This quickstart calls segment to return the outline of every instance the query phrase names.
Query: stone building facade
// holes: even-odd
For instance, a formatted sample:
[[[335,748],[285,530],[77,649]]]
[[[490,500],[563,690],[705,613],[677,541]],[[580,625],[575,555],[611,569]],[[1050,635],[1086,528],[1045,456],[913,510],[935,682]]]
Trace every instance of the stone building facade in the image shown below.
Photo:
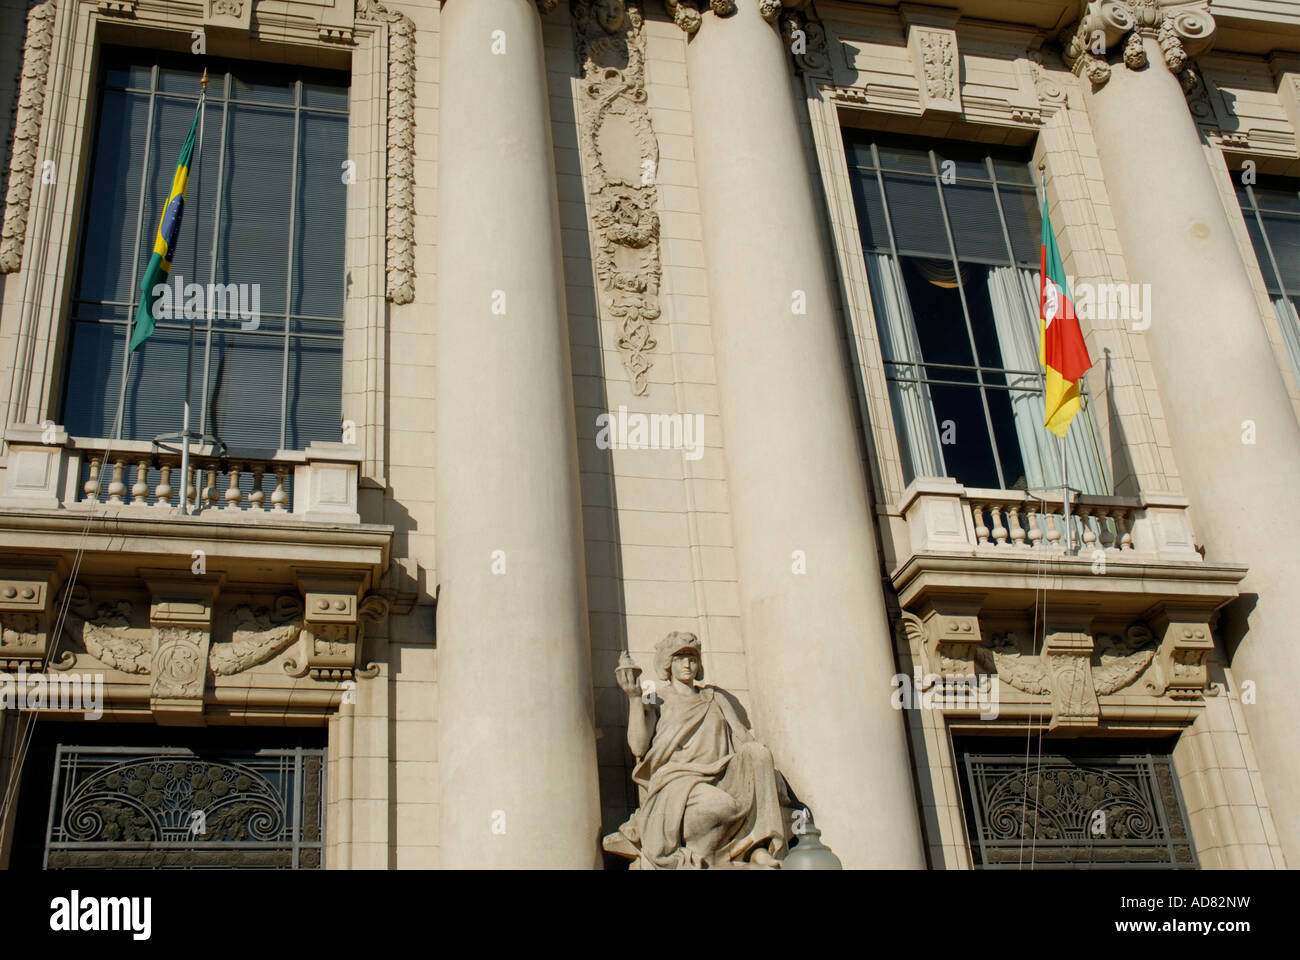
[[[942,5],[815,0],[0,0],[0,119],[10,132],[0,245],[0,679],[41,713],[0,712],[0,857],[12,867],[177,864],[355,868],[613,866],[600,844],[638,805],[616,664],[625,651],[650,674],[655,643],[675,630],[701,639],[705,679],[729,692],[789,786],[792,841],[805,808],[846,867],[960,868],[1088,863],[1275,869],[1300,863],[1297,711],[1284,679],[1300,670],[1300,562],[1300,187],[1300,7],[1275,0],[958,0]],[[135,355],[123,349],[162,203],[206,67],[204,144],[173,269],[225,284],[259,283],[261,322],[199,315],[193,356],[196,494],[182,512],[179,431],[188,333],[180,315]],[[1036,317],[1039,211],[1044,199],[1075,292],[1092,366],[1069,443],[1069,524],[1056,448],[1042,436]],[[96,706],[57,700],[77,681]]]

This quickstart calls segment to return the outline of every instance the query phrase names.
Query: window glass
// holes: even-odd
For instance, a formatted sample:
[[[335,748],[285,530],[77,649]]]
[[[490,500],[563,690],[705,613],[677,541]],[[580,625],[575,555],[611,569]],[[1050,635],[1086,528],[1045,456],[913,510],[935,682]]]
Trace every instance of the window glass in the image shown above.
[[[209,85],[201,132],[191,164],[185,210],[169,283],[200,308],[194,320],[191,409],[199,429],[240,454],[304,447],[313,440],[340,440],[346,191],[340,175],[348,148],[348,77],[337,72],[208,58]],[[190,58],[108,46],[103,53],[96,131],[86,189],[86,212],[68,347],[62,420],[75,437],[114,437],[120,404],[122,438],[147,441],[180,430],[191,322],[184,314],[160,318],[156,331],[132,357],[124,385],[124,348],[179,154],[198,104],[199,76]]]
[[[1300,181],[1277,177],[1260,177],[1257,184],[1244,184],[1237,180],[1236,188],[1243,215],[1287,354],[1297,381],[1300,382],[1300,316],[1296,309],[1297,297],[1300,293]]]

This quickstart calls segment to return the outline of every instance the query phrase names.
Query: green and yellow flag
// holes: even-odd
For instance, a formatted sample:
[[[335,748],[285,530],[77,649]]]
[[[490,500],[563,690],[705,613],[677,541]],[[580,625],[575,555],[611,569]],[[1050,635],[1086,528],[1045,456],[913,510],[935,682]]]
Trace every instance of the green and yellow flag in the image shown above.
[[[155,329],[153,289],[166,281],[169,275],[182,221],[191,160],[202,106],[200,102],[180,154],[167,203],[160,221],[151,257],[144,276],[129,349],[133,352],[140,347]]]

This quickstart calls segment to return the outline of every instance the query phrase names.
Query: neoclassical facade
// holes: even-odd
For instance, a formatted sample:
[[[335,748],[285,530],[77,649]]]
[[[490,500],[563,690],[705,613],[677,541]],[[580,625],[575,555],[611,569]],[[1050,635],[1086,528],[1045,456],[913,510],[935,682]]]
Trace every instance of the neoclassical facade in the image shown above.
[[[0,118],[8,132],[0,240],[0,784],[0,860],[10,867],[551,868],[810,865],[817,838],[848,868],[976,869],[1099,866],[1265,869],[1300,865],[1300,717],[1286,684],[1300,669],[1300,498],[1300,9],[1267,0],[953,0],[944,4],[785,0],[0,0]],[[1043,430],[1037,296],[1043,210],[1062,253],[1093,365],[1065,444]],[[181,142],[197,110],[201,131],[174,262],[175,307],[139,352],[125,347]],[[193,437],[184,477],[179,436],[188,392]]]

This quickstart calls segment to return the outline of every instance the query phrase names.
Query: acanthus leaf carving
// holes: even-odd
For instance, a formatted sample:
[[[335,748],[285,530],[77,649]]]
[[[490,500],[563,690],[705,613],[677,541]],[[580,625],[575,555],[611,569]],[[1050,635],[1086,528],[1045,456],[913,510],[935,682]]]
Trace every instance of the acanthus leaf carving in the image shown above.
[[[35,184],[40,131],[45,103],[45,88],[49,73],[54,23],[57,10],[55,0],[46,0],[28,10],[10,166],[3,221],[0,225],[0,274],[20,270],[28,218]]]
[[[387,90],[388,107],[386,152],[387,156],[386,210],[386,297],[395,304],[410,304],[414,299],[414,133],[415,25],[412,19],[401,12],[391,11],[376,0],[356,0],[355,14],[358,19],[388,24]]]
[[[1143,38],[1151,37],[1156,40],[1167,68],[1179,77],[1185,89],[1190,89],[1191,81],[1186,75],[1188,59],[1207,49],[1213,41],[1216,25],[1207,4],[1181,6],[1168,12],[1160,0],[1094,0],[1088,3],[1083,16],[1064,36],[1062,48],[1066,63],[1076,74],[1086,75],[1096,87],[1108,82],[1111,70],[1106,54],[1123,40],[1122,61],[1129,70],[1144,70],[1149,63]]]

